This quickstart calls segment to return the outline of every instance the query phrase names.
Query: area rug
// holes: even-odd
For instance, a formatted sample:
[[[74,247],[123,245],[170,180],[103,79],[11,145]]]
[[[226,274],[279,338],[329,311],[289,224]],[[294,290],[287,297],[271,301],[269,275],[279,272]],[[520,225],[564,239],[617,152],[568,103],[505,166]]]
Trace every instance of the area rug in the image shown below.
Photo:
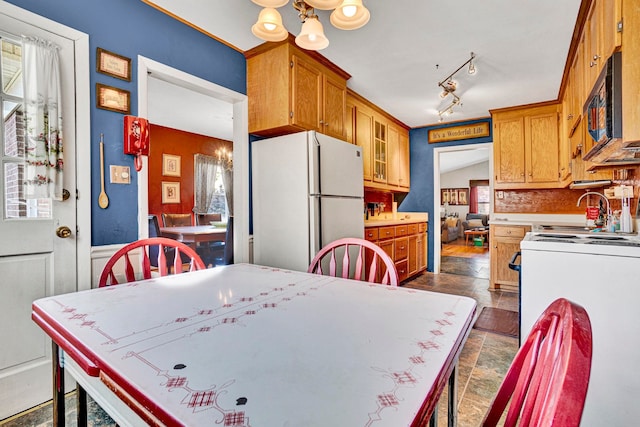
[[[490,307],[484,307],[474,325],[473,328],[480,330],[499,334],[516,338],[518,337],[518,313],[514,311]]]

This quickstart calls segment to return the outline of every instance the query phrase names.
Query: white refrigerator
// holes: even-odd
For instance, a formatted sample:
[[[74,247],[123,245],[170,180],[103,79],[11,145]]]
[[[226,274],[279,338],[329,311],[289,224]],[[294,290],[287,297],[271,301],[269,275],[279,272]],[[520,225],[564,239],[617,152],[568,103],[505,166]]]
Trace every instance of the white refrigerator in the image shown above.
[[[313,131],[309,131],[252,142],[253,257],[255,264],[306,272],[313,257],[326,244],[343,237],[364,237],[364,200],[362,151],[360,147]]]

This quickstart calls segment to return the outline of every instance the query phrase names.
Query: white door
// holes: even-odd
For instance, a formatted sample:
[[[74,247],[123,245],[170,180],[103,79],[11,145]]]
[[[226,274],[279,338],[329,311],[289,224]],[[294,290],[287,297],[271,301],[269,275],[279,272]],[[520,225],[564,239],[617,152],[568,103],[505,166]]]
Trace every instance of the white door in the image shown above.
[[[59,36],[0,12],[0,27],[2,90],[2,104],[4,125],[0,131],[1,162],[0,177],[0,341],[0,419],[4,418],[50,399],[52,395],[51,374],[51,341],[31,319],[31,304],[33,300],[51,295],[75,291],[77,287],[76,188],[76,131],[74,66],[75,68],[74,41]],[[24,125],[19,123],[15,125],[12,120],[22,120],[13,113],[22,103],[21,35],[34,36],[51,41],[59,47],[63,96],[64,186],[70,196],[66,201],[55,201],[48,199],[28,200],[28,196],[13,191],[21,179],[16,175],[23,167],[21,157],[16,155],[10,144],[17,139],[12,133],[12,129],[21,129]],[[56,230],[60,227],[66,227],[72,232],[68,238],[57,237]]]

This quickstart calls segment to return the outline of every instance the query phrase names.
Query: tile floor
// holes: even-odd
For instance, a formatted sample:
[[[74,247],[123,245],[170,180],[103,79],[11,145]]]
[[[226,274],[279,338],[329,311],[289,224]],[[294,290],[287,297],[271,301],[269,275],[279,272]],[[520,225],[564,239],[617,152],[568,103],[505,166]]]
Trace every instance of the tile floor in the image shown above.
[[[459,362],[458,375],[458,427],[472,427],[479,426],[518,348],[518,339],[473,329],[463,349]],[[478,315],[484,306],[501,308],[518,312],[518,296],[514,293],[488,290],[488,279],[445,273],[437,275],[426,273],[403,285],[411,288],[469,296],[476,299],[478,306],[477,311]],[[447,407],[446,391],[441,400],[438,411],[439,425],[446,425]],[[466,274],[472,274],[475,270],[474,263],[469,263],[471,270]]]
[[[518,348],[518,340],[488,332],[484,332],[473,329],[463,349],[459,363],[458,392],[459,412],[458,427],[479,426],[485,413],[503,378]],[[492,293],[488,289],[488,279],[484,277],[484,265],[482,260],[473,261],[469,259],[467,264],[455,259],[449,271],[458,274],[444,273],[437,275],[427,272],[408,282],[404,286],[424,290],[469,296],[477,300],[478,305],[477,314],[486,306],[496,307],[515,311],[519,310],[517,294],[497,291]],[[47,427],[52,426],[51,415],[51,403],[40,406],[10,419],[0,421],[0,426],[5,427],[32,426]],[[90,415],[89,426],[98,427],[115,426],[114,422],[96,405],[90,403],[89,409]],[[67,396],[67,426],[75,426],[75,392]],[[439,406],[439,425],[446,425],[447,408],[446,390]]]

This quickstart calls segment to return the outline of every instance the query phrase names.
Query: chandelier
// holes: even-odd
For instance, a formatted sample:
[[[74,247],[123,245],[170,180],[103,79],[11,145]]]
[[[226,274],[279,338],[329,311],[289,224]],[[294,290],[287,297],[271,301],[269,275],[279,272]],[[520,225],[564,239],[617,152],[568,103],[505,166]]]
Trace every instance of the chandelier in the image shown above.
[[[217,164],[221,166],[225,170],[233,170],[233,156],[232,151],[228,151],[224,146],[223,148],[217,149],[216,152],[217,160]]]
[[[330,44],[323,31],[323,27],[315,13],[315,9],[324,10],[333,10],[330,16],[330,21],[334,27],[344,30],[353,30],[363,26],[370,20],[370,13],[363,4],[361,0],[292,0],[292,6],[297,11],[302,24],[301,30],[295,41],[298,46],[307,50],[322,50]],[[287,4],[290,0],[251,0],[255,3],[265,8],[260,12],[257,23],[252,26],[252,33],[262,40],[275,42],[285,40],[288,36],[288,32],[282,22],[282,17],[276,9]]]
[[[453,108],[457,106],[462,106],[462,100],[455,92],[457,88],[457,82],[452,78],[462,69],[468,65],[467,73],[472,75],[476,73],[476,68],[474,63],[475,55],[472,51],[470,54],[470,58],[460,66],[452,73],[437,84],[444,90],[440,93],[440,98],[444,99],[451,95],[451,101],[445,107],[438,111],[439,119],[439,123],[444,120],[443,116],[453,114]]]

